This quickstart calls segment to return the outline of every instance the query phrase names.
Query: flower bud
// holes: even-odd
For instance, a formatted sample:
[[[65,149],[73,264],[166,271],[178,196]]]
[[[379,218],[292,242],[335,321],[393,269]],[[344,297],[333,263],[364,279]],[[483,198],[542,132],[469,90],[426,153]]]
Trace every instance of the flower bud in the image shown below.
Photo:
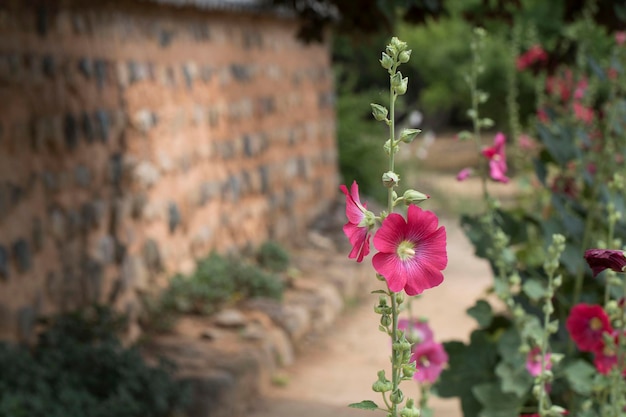
[[[380,61],[381,65],[383,68],[388,70],[392,67],[393,63],[393,59],[387,54],[384,51],[382,54],[382,57]]]
[[[387,379],[385,375],[385,370],[380,370],[382,371],[378,371],[378,377],[377,381],[373,383],[372,388],[373,391],[378,392],[386,392],[390,391],[393,387],[392,382]]]
[[[382,177],[382,181],[384,186],[387,188],[391,188],[397,186],[400,180],[399,176],[395,173],[391,171],[387,171],[389,172],[384,173]]]
[[[404,400],[404,396],[403,392],[399,389],[398,389],[392,393],[390,397],[391,402],[395,404],[399,404]]]
[[[384,314],[381,316],[380,323],[381,325],[385,327],[387,327],[391,325],[392,323],[392,318],[388,315],[390,314]]]
[[[393,48],[399,52],[405,51],[407,47],[407,43],[403,41],[399,40],[399,38],[395,37],[394,36],[391,40],[390,44]]]
[[[418,191],[412,189],[408,189],[410,190],[405,191],[403,195],[404,200],[406,205],[413,204],[418,204],[430,198],[430,196],[422,193]]]
[[[421,134],[421,129],[404,129],[401,134],[399,140],[405,143],[411,143],[420,132]]]
[[[402,95],[406,93],[408,86],[408,77],[406,77],[402,79],[400,85],[394,88],[394,90],[398,95]]]
[[[403,81],[401,72],[397,72],[391,77],[390,82],[391,87],[395,89],[401,86]]]
[[[380,104],[371,103],[372,113],[376,121],[382,121],[386,120],[388,114],[388,110],[384,106],[378,105]]]
[[[405,407],[403,407],[400,411],[400,416],[403,417],[419,417],[421,413],[419,409],[415,407],[413,399],[408,399]]]
[[[405,50],[399,53],[398,60],[400,63],[407,63],[410,59],[411,54],[411,50]]]

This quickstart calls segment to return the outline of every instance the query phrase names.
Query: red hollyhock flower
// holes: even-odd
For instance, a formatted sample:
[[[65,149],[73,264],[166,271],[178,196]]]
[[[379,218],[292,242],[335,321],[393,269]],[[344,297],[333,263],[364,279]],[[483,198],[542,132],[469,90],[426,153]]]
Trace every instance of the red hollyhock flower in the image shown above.
[[[618,361],[617,351],[617,347],[619,343],[619,336],[618,332],[613,332],[613,343],[608,347],[603,339],[602,342],[602,346],[595,351],[594,364],[599,373],[606,375],[610,373],[613,367],[617,365]],[[623,370],[623,375],[626,375],[626,369]]]
[[[574,306],[571,310],[566,322],[566,327],[571,337],[581,351],[586,351],[595,352],[603,347],[602,338],[603,333],[613,331],[608,316],[601,306],[581,303]]]
[[[490,175],[493,180],[504,183],[508,183],[509,179],[506,175],[507,168],[505,152],[505,147],[506,137],[500,132],[498,132],[495,137],[493,146],[483,149],[482,154],[489,159]]]
[[[523,54],[518,57],[516,61],[516,66],[518,71],[521,71],[537,63],[546,62],[548,58],[547,54],[540,45],[536,44],[530,48]]]
[[[442,344],[429,340],[415,346],[414,350],[410,358],[410,362],[416,362],[416,367],[417,371],[414,375],[414,379],[421,382],[435,383],[448,360],[448,356],[442,345]]]
[[[353,247],[349,255],[350,259],[356,259],[357,262],[361,262],[365,256],[369,255],[370,247],[370,227],[367,223],[366,214],[366,204],[361,204],[359,194],[357,181],[354,181],[349,192],[344,184],[340,186],[341,191],[346,195],[346,214],[348,221],[343,227],[344,232]]]
[[[400,214],[392,213],[386,217],[374,238],[374,245],[379,252],[373,258],[373,265],[376,271],[386,279],[389,289],[394,292],[398,292],[404,289],[408,295],[416,295],[421,293],[425,290],[439,285],[443,280],[442,270],[447,266],[446,237],[445,227],[438,227],[438,218],[433,212],[426,211],[415,205],[409,205],[406,221]]]
[[[594,277],[604,270],[606,269],[610,269],[616,272],[626,272],[626,253],[620,250],[598,249],[590,249],[585,251],[584,257],[591,269]]]

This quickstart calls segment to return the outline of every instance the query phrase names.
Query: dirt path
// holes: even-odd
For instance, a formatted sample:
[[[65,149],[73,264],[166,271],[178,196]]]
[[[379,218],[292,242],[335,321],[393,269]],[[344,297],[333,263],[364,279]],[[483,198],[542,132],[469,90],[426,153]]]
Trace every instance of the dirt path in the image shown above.
[[[272,386],[267,388],[265,400],[251,417],[317,417],[322,416],[345,417],[372,416],[382,414],[347,408],[347,404],[368,399],[380,402],[380,396],[372,392],[370,387],[379,369],[389,369],[389,344],[387,336],[377,330],[378,316],[371,310],[378,298],[371,294],[371,301],[367,300],[352,310],[345,313],[328,335],[299,355],[295,364],[284,371],[286,383],[283,387]],[[442,220],[447,229],[449,261],[443,284],[429,291],[413,303],[413,314],[428,317],[435,334],[436,341],[444,341],[455,339],[466,340],[475,323],[464,312],[490,283],[490,272],[486,263],[473,256],[473,249],[462,232],[456,219]],[[458,401],[432,398],[431,403],[437,417],[461,417]],[[418,389],[416,384],[405,382],[402,386],[404,393],[417,399]],[[378,285],[372,272],[373,288]]]

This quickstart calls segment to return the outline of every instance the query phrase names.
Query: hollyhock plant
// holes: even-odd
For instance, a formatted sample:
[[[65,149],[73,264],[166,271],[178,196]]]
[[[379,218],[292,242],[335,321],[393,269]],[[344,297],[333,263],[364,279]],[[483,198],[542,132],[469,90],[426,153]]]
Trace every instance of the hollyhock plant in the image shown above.
[[[373,256],[372,262],[376,271],[386,279],[389,289],[393,292],[399,292],[403,290],[409,295],[416,295],[421,293],[425,290],[439,285],[443,280],[442,270],[447,266],[446,237],[445,226],[438,227],[438,217],[433,213],[414,205],[409,205],[406,221],[400,214],[392,213],[386,217],[374,238],[374,246],[380,252]]]
[[[448,361],[448,356],[443,347],[443,345],[432,340],[428,340],[415,346],[410,361],[415,362],[417,371],[414,375],[414,379],[422,383],[426,382],[431,384],[436,382]]]
[[[370,247],[370,231],[373,225],[373,214],[367,211],[366,204],[361,204],[357,181],[354,181],[349,192],[345,184],[340,186],[341,191],[346,195],[346,214],[348,221],[343,227],[344,232],[353,247],[349,255],[350,259],[356,259],[357,262],[361,262],[365,256],[369,255]]]
[[[540,375],[542,371],[542,360],[541,349],[536,346],[528,353],[525,366],[528,372],[534,377]],[[550,353],[547,352],[545,362],[545,369],[550,370],[552,366]]]
[[[602,347],[603,333],[610,333],[613,331],[607,314],[601,306],[581,303],[574,306],[571,310],[566,322],[566,327],[572,339],[581,351],[595,352]]]
[[[606,269],[610,269],[616,272],[626,272],[626,253],[620,250],[600,249],[590,249],[585,251],[584,258],[592,270],[594,278],[601,272]]]
[[[506,138],[504,134],[500,132],[498,132],[495,137],[493,146],[483,149],[482,154],[489,160],[490,176],[493,180],[504,183],[508,183],[509,179],[506,175],[507,169],[505,150],[505,146]]]
[[[521,71],[535,64],[542,63],[546,62],[548,58],[547,54],[543,48],[537,44],[530,48],[523,54],[519,56],[516,62],[516,68]]]

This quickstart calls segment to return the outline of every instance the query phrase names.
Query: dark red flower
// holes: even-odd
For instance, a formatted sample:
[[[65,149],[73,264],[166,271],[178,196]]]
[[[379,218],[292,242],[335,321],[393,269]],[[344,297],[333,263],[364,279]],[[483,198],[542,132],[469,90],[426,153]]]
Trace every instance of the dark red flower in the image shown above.
[[[603,347],[602,339],[605,332],[609,333],[613,331],[608,316],[601,306],[581,303],[574,306],[571,310],[566,322],[566,327],[572,339],[581,351],[595,352]]]
[[[606,269],[610,269],[616,272],[626,272],[626,256],[625,252],[620,250],[598,249],[590,249],[585,251],[584,257],[591,269],[594,277],[604,270]]]
[[[543,63],[547,61],[548,57],[547,53],[543,49],[540,45],[536,44],[531,47],[524,53],[517,58],[516,63],[517,70],[521,71],[533,65]]]

